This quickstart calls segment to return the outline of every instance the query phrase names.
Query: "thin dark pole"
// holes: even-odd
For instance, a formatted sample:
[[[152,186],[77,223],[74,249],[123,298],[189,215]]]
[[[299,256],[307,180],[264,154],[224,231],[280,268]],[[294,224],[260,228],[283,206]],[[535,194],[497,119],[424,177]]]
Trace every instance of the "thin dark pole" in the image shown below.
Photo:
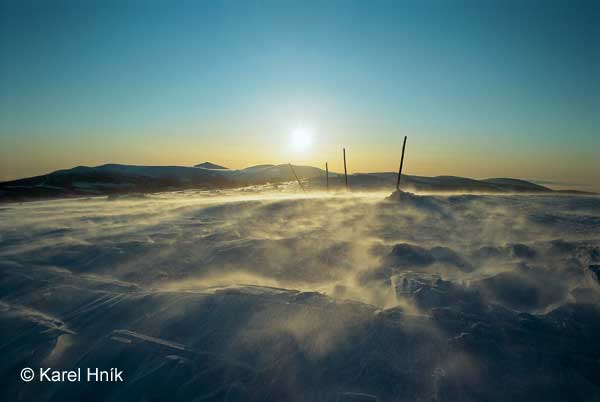
[[[303,192],[306,193],[306,191],[300,180],[296,174],[295,169],[294,171],[292,164],[291,166],[291,162],[289,165],[295,177]]]
[[[328,193],[329,190],[329,183],[328,168],[328,164],[326,161],[326,187]]]
[[[405,149],[405,148],[407,137],[406,135],[404,138],[402,150],[402,154],[400,164],[398,176],[397,180],[397,184],[396,189],[399,190],[400,181],[402,172]]]
[[[346,155],[345,148],[343,148],[343,152],[344,166],[345,182],[346,190],[348,190],[348,181],[347,174],[346,159]]]

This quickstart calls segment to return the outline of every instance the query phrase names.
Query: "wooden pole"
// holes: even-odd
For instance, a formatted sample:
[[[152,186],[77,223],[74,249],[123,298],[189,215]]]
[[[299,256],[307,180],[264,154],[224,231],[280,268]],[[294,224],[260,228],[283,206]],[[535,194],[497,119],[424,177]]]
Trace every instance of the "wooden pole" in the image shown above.
[[[403,164],[405,149],[406,142],[407,138],[405,135],[403,143],[402,152],[399,170],[397,181],[397,187],[396,185],[397,192],[399,189],[400,181],[402,172]]]
[[[296,174],[295,170],[294,169],[290,162],[289,165],[295,177],[303,192],[306,193],[306,191],[300,180]]]
[[[328,164],[326,161],[326,187],[328,193],[329,190],[329,183],[328,168]]]
[[[347,191],[348,189],[348,183],[347,172],[346,161],[346,157],[345,148],[343,148],[343,153],[344,167],[345,181],[345,185]]]

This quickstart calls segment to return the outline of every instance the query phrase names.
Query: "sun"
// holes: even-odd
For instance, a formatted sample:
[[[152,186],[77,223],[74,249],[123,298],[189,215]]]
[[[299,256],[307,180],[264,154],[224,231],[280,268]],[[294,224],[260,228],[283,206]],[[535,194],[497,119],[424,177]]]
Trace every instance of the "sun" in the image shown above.
[[[290,134],[290,145],[291,149],[297,152],[302,152],[308,150],[312,144],[312,133],[310,129],[304,128],[297,128],[292,130]]]

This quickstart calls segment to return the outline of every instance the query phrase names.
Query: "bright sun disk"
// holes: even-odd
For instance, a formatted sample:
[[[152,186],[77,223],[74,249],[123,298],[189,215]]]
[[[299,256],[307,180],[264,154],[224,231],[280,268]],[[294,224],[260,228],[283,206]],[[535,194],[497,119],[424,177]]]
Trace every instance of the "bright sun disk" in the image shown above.
[[[303,128],[299,128],[292,131],[290,137],[290,145],[293,150],[298,151],[304,151],[308,149],[312,143],[312,133],[307,129]]]

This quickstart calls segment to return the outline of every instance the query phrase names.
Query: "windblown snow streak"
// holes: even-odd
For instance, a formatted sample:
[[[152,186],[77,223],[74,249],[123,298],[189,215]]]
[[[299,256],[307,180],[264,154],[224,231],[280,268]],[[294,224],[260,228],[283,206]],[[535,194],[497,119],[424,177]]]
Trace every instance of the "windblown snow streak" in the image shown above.
[[[140,198],[64,200],[3,205],[0,209],[0,353],[0,399],[17,401],[120,400],[311,401],[519,401],[600,401],[600,269],[600,198],[591,196],[521,195],[485,195],[423,196],[402,194],[298,195],[285,192],[252,190],[166,193]],[[52,367],[65,370],[81,367],[117,368],[124,370],[125,383],[23,383],[17,378],[22,367]]]

